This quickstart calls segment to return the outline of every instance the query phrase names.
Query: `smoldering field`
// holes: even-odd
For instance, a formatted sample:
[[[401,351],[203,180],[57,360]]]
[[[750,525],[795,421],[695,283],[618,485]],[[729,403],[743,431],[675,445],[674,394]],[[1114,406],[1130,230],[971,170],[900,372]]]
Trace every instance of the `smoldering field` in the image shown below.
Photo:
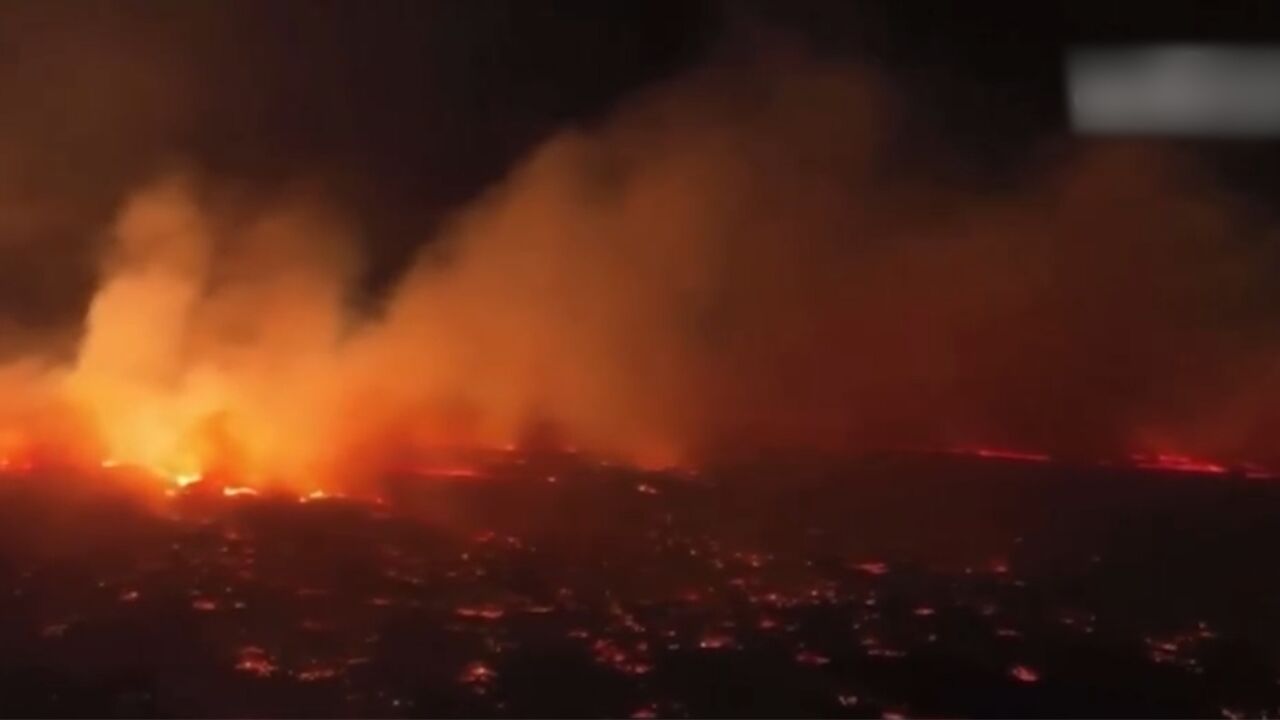
[[[714,62],[627,98],[600,122],[561,129],[516,164],[505,178],[452,216],[375,302],[359,302],[363,239],[339,197],[317,177],[266,190],[187,165],[128,191],[102,236],[97,284],[78,324],[14,330],[0,379],[6,452],[136,465],[170,476],[224,472],[241,484],[344,487],[369,481],[394,462],[432,447],[516,444],[533,433],[560,444],[653,467],[735,458],[760,452],[853,453],[866,449],[988,443],[1066,453],[1186,452],[1234,460],[1275,461],[1277,365],[1274,228],[1222,189],[1194,157],[1175,148],[1100,142],[1049,147],[1012,187],[996,189],[963,171],[943,146],[909,154],[903,121],[919,110],[876,71],[781,47]],[[69,206],[10,208],[11,223],[75,210]]]

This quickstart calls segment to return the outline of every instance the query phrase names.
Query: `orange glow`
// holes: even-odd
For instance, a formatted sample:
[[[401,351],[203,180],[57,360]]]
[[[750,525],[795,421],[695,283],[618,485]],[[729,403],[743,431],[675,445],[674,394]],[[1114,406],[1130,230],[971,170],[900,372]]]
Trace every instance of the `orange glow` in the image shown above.
[[[459,681],[464,684],[482,686],[492,682],[496,678],[497,673],[485,663],[480,661],[475,661],[465,666],[459,676]]]
[[[434,477],[439,478],[470,479],[481,478],[485,476],[484,472],[477,468],[464,466],[452,466],[432,467],[428,466],[415,468],[409,472],[415,475],[430,478]]]
[[[1172,454],[1158,454],[1152,455],[1134,454],[1130,458],[1137,468],[1166,471],[1211,474],[1226,474],[1231,471],[1227,466],[1214,462],[1195,459],[1184,455]]]
[[[169,478],[173,484],[180,488],[184,488],[202,481],[203,477],[201,473],[197,471],[195,472],[185,472],[175,473],[169,476]]]
[[[339,499],[343,497],[342,495],[329,493],[321,489],[316,489],[304,495],[299,496],[298,501],[302,503],[321,501],[331,499]]]
[[[222,493],[226,497],[255,496],[259,494],[258,491],[250,487],[238,487],[228,486],[223,488]]]
[[[1043,463],[1052,461],[1052,456],[1043,453],[1010,449],[978,447],[980,448],[962,448],[951,450],[954,454],[975,456],[981,458]]]

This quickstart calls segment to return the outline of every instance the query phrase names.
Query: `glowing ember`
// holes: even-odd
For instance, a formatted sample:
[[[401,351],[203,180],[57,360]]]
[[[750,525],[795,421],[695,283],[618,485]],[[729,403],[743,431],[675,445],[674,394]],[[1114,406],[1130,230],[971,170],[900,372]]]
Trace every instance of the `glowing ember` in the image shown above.
[[[278,670],[278,666],[273,663],[270,657],[263,648],[255,646],[247,646],[240,649],[237,662],[234,667],[238,671],[250,674],[262,678],[269,677]]]
[[[497,675],[497,673],[485,663],[480,661],[474,661],[465,666],[459,675],[459,682],[467,685],[478,686],[484,686],[493,682]]]
[[[489,621],[494,621],[502,619],[506,612],[500,607],[489,605],[477,607],[460,607],[455,610],[455,613],[458,617],[472,619],[477,619]]]
[[[1027,666],[1019,664],[1012,667],[1009,671],[1009,675],[1014,679],[1023,683],[1035,683],[1039,681],[1040,677],[1039,672]]]
[[[1229,468],[1218,463],[1194,459],[1184,455],[1166,454],[1147,455],[1135,454],[1130,457],[1136,467],[1146,469],[1166,471],[1211,474],[1225,474],[1230,472]]]
[[[1052,461],[1052,455],[1036,452],[997,448],[961,448],[950,451],[954,454],[967,455],[981,458],[1043,463]]]
[[[315,502],[333,499],[341,499],[343,496],[339,494],[327,492],[321,489],[316,489],[304,495],[299,496],[298,501],[301,503]]]
[[[798,652],[795,656],[795,660],[798,664],[813,666],[822,666],[830,663],[830,658],[808,649]]]
[[[864,562],[853,566],[855,569],[867,574],[875,576],[885,575],[889,570],[888,564],[882,562]]]
[[[734,647],[734,637],[724,634],[709,634],[702,637],[699,642],[698,646],[702,649],[715,650]]]
[[[228,486],[223,488],[223,495],[227,497],[256,496],[260,493],[255,489],[250,487],[238,487]]]

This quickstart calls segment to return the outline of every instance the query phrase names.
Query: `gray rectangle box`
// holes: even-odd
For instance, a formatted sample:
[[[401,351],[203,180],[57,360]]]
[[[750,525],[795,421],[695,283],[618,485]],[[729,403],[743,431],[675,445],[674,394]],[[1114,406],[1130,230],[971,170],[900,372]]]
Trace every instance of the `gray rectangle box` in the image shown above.
[[[1076,132],[1100,135],[1141,135],[1195,137],[1251,138],[1280,136],[1280,46],[1185,45],[1159,45],[1079,47],[1071,49],[1065,61],[1071,123]]]

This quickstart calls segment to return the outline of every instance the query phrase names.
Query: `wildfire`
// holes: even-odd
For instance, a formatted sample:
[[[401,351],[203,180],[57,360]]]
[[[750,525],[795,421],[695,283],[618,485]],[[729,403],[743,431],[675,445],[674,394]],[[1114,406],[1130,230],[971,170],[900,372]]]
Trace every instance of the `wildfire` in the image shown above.
[[[994,459],[1027,462],[1047,463],[1053,460],[1052,456],[1044,453],[1029,451],[999,448],[983,447],[972,448],[966,447],[953,449],[949,452],[953,454],[970,456],[987,459]]]
[[[184,488],[199,482],[204,478],[200,472],[186,472],[184,473],[176,473],[169,476],[169,478],[173,484],[180,488]]]
[[[1135,454],[1130,457],[1135,467],[1155,470],[1209,474],[1228,474],[1231,468],[1215,462],[1195,459],[1185,455],[1171,454],[1157,454],[1153,455]]]
[[[260,493],[255,489],[250,487],[241,487],[227,486],[222,489],[224,497],[256,496]]]

